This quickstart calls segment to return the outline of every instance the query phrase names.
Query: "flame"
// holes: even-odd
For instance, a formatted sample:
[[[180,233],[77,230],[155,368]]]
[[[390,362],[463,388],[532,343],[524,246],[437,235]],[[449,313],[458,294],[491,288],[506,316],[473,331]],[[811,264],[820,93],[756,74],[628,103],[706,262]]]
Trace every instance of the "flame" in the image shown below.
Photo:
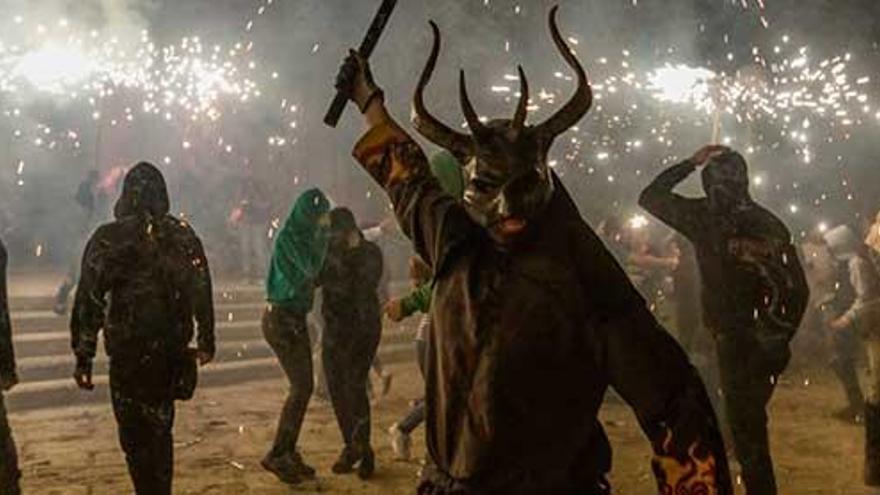
[[[652,465],[658,484],[658,492],[662,495],[715,495],[719,493],[717,482],[716,461],[712,453],[708,452],[702,457],[697,453],[702,450],[699,439],[690,445],[684,458],[673,451],[673,432],[667,429],[666,437],[653,460]]]

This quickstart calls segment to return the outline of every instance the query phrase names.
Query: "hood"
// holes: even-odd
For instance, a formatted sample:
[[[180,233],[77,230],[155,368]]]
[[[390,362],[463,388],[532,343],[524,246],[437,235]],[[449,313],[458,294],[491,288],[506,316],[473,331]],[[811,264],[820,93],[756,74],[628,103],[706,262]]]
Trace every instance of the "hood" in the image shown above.
[[[142,162],[134,166],[125,176],[121,195],[114,208],[114,214],[117,219],[129,216],[136,216],[149,215],[155,217],[166,215],[170,210],[170,203],[164,178],[159,170],[153,164]]]
[[[463,196],[465,187],[462,166],[450,151],[443,150],[431,156],[429,161],[431,172],[438,181],[445,192],[460,201]]]
[[[852,229],[844,225],[840,225],[824,233],[823,237],[829,248],[832,255],[839,260],[846,260],[856,255],[859,247],[859,242],[855,234]]]
[[[348,233],[354,231],[360,232],[353,213],[350,209],[342,207],[334,208],[330,213],[330,218],[331,232],[341,234]]]
[[[730,151],[714,158],[702,169],[701,176],[703,188],[711,206],[717,209],[724,209],[731,208],[745,201],[750,201],[748,169],[745,159],[738,152]]]
[[[330,204],[324,193],[315,187],[306,191],[299,196],[292,208],[282,230],[292,232],[312,231],[316,230],[317,224],[320,217],[328,212],[330,208]]]

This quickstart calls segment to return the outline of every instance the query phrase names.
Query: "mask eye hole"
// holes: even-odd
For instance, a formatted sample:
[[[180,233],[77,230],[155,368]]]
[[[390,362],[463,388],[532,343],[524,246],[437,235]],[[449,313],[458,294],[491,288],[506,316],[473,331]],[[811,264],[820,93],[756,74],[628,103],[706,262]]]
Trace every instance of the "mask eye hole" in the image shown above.
[[[480,178],[474,178],[471,182],[472,187],[477,191],[482,194],[488,193],[495,188],[495,184],[484,179]]]

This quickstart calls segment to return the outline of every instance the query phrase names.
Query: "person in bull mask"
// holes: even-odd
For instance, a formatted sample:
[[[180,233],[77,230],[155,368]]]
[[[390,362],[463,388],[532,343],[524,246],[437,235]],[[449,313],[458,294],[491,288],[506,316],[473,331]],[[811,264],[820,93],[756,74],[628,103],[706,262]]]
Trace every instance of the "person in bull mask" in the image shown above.
[[[720,367],[720,378],[727,419],[748,495],[774,495],[777,491],[768,442],[766,406],[770,399],[778,376],[783,372],[790,358],[789,343],[799,326],[806,308],[809,294],[805,276],[787,228],[778,218],[752,200],[748,190],[749,182],[747,164],[740,154],[721,146],[707,146],[698,151],[694,156],[664,171],[642,192],[639,202],[642,207],[687,238],[694,246],[701,275],[704,322],[714,336]],[[686,198],[674,193],[672,189],[702,166],[702,181],[706,198]]]
[[[296,484],[315,476],[315,469],[305,463],[297,449],[297,443],[308,404],[314,390],[312,348],[307,321],[307,316],[314,304],[316,286],[326,258],[329,239],[329,201],[319,189],[308,189],[297,198],[283,226],[276,236],[266,284],[268,304],[262,319],[263,335],[277,357],[290,385],[290,390],[280,416],[276,434],[271,449],[261,461],[261,466],[286,484]]]
[[[7,297],[6,277],[7,259],[7,251],[1,239],[0,242],[0,493],[7,495],[20,495],[19,479],[21,474],[18,468],[18,461],[16,448],[8,421],[4,402],[3,393],[10,391],[18,382],[12,338],[11,322]]]
[[[320,281],[323,293],[323,313],[326,324],[324,331],[322,356],[329,393],[345,445],[333,469],[336,474],[350,473],[357,464],[357,475],[363,479],[371,477],[375,468],[375,457],[370,444],[371,424],[370,405],[367,393],[367,382],[371,365],[375,357],[381,335],[381,307],[377,291],[383,271],[383,257],[380,248],[375,244],[365,240],[351,211],[346,208],[336,208],[330,212],[331,230],[329,251]]]
[[[143,162],[133,167],[125,176],[122,193],[114,209],[115,221],[99,227],[90,238],[85,250],[71,320],[72,347],[76,357],[75,381],[81,389],[93,390],[92,363],[96,353],[98,333],[104,331],[105,350],[109,358],[109,380],[113,409],[118,425],[119,439],[137,495],[168,495],[172,493],[174,400],[187,400],[192,396],[196,380],[196,361],[203,366],[212,360],[215,352],[212,286],[208,263],[200,240],[188,223],[169,215],[170,205],[164,178],[156,166]],[[196,335],[197,349],[189,348]]]
[[[434,327],[428,342],[426,380],[427,442],[430,459],[417,490],[422,495],[609,494],[610,444],[596,416],[608,386],[613,386],[633,408],[655,451],[653,469],[660,493],[733,493],[723,443],[702,383],[679,346],[656,320],[614,259],[579,214],[575,204],[549,166],[547,155],[554,140],[580,121],[591,106],[592,94],[585,72],[557,28],[554,8],[549,20],[554,43],[577,76],[578,87],[573,98],[543,124],[527,125],[529,86],[520,68],[521,98],[513,119],[482,121],[471,104],[462,73],[459,95],[470,135],[446,126],[428,112],[422,97],[439,55],[440,30],[432,23],[435,43],[414,97],[415,128],[428,139],[453,153],[465,166],[466,185],[462,203],[445,192],[431,173],[425,153],[388,113],[367,61],[353,49],[339,72],[336,85],[363,113],[368,131],[355,146],[354,156],[390,197],[402,229],[435,276],[431,308]]]

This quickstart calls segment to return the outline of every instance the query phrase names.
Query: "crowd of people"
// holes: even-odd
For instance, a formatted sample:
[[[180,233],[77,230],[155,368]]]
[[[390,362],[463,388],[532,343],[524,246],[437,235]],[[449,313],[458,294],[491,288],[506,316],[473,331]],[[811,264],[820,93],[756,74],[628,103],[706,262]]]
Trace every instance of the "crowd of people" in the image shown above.
[[[343,64],[336,85],[362,113],[366,131],[354,147],[354,157],[390,198],[402,234],[411,240],[415,254],[409,261],[412,291],[394,298],[388,294],[388,259],[347,208],[334,205],[320,189],[309,189],[298,196],[269,246],[266,231],[271,209],[257,181],[247,178],[229,221],[241,225],[242,274],[265,280],[266,302],[261,328],[290,385],[273,442],[260,464],[286,485],[316,477],[297,441],[316,386],[309,313],[321,316],[320,353],[324,381],[344,443],[332,472],[370,478],[376,469],[368,388],[370,370],[376,368],[384,314],[393,322],[421,313],[415,347],[425,393],[388,432],[397,456],[410,458],[411,432],[424,423],[427,442],[426,465],[417,489],[421,495],[610,493],[611,446],[596,416],[610,387],[632,408],[655,453],[652,468],[660,493],[733,494],[728,452],[737,460],[748,495],[775,495],[777,488],[767,431],[767,405],[790,360],[792,339],[805,324],[820,325],[834,354],[831,367],[844,389],[848,405],[834,416],[865,426],[864,483],[880,487],[880,220],[862,235],[847,225],[832,226],[800,243],[780,219],[750,197],[748,165],[741,154],[725,146],[709,145],[654,178],[637,202],[668,231],[644,217],[605,220],[594,233],[547,162],[551,144],[589,112],[593,97],[584,70],[556,26],[554,9],[549,20],[553,41],[577,78],[576,94],[545,122],[527,125],[529,89],[525,72],[520,71],[521,97],[513,118],[482,121],[472,106],[462,74],[460,97],[469,135],[445,125],[428,111],[423,95],[439,56],[440,31],[414,97],[414,130],[444,150],[429,157],[385,108],[383,93],[363,56],[353,51]],[[94,175],[90,174],[76,200],[87,213],[88,243],[58,292],[55,311],[65,313],[68,293],[76,288],[70,323],[77,386],[90,391],[99,332],[103,333],[109,364],[111,402],[132,482],[138,495],[172,493],[174,402],[193,398],[199,367],[212,361],[216,351],[211,270],[195,228],[174,215],[162,172],[150,163],[138,163],[126,173],[111,222],[95,227]],[[17,384],[5,283],[6,253],[0,243],[0,385],[5,392]],[[16,452],[0,393],[0,493],[20,492]],[[699,170],[705,195],[694,199],[673,192],[680,183]],[[857,371],[864,351],[870,375],[863,389]]]

